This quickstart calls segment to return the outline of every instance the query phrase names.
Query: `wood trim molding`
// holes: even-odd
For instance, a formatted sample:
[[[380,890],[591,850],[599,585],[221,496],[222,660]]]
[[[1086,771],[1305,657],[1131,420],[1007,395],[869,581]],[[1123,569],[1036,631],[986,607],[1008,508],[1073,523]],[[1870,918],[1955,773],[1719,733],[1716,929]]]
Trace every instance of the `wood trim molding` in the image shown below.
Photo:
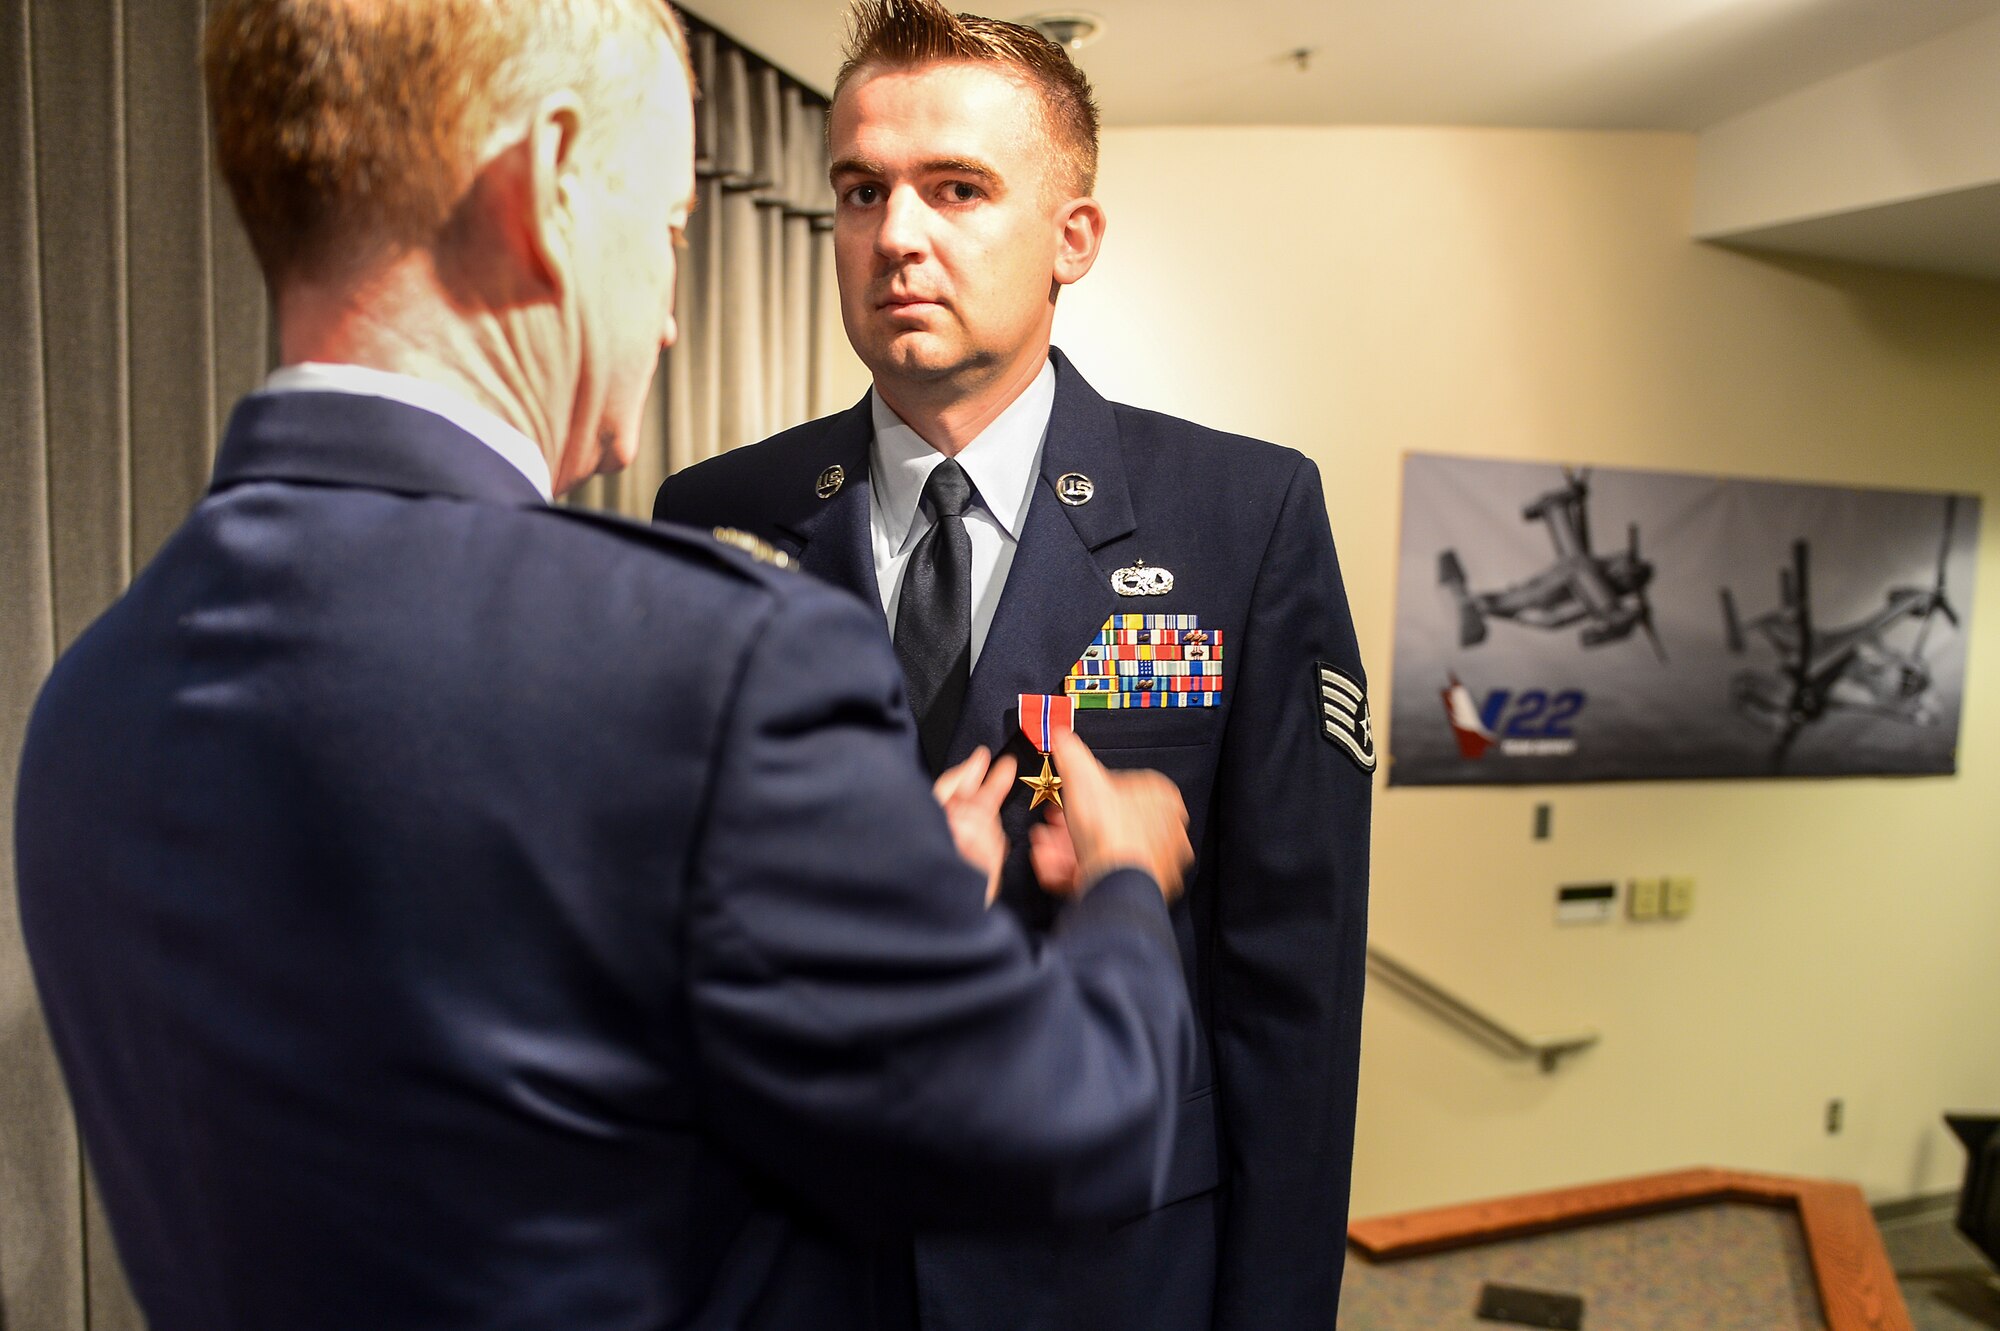
[[[1348,1241],[1370,1259],[1380,1262],[1707,1203],[1735,1201],[1797,1210],[1829,1331],[1912,1331],[1912,1323],[1871,1213],[1860,1190],[1851,1184],[1708,1168],[1700,1168],[1362,1220],[1349,1225]]]

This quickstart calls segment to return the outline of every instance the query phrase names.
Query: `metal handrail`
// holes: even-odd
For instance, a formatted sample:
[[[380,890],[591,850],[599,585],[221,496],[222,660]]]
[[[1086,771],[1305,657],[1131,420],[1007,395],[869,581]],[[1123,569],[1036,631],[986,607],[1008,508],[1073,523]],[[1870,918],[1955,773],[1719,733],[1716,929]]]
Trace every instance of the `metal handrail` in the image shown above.
[[[1553,1073],[1561,1059],[1593,1047],[1601,1037],[1595,1032],[1586,1031],[1558,1037],[1535,1039],[1512,1030],[1371,944],[1367,950],[1367,962],[1370,972],[1419,1005],[1503,1057],[1514,1060],[1534,1058],[1543,1073]]]

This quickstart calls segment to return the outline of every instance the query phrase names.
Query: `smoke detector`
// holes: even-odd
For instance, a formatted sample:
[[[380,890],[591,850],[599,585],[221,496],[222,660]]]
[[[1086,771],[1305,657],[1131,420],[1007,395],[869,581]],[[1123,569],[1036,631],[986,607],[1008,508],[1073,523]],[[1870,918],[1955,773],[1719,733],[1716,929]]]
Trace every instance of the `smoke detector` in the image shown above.
[[[1079,12],[1050,12],[1019,20],[1025,25],[1033,28],[1073,53],[1095,41],[1104,34],[1105,21],[1097,15]]]

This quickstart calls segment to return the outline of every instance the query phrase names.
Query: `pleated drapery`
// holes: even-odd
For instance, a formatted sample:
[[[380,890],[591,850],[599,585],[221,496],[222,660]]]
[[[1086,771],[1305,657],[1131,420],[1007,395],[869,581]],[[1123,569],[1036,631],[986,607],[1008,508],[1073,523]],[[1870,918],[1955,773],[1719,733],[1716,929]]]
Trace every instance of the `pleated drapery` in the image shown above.
[[[847,386],[828,370],[839,360],[852,361],[840,320],[831,253],[833,199],[827,178],[823,99],[719,33],[689,17],[690,45],[701,94],[696,110],[697,202],[680,259],[676,298],[679,343],[663,355],[638,459],[626,472],[579,487],[574,501],[637,516],[648,514],[659,482],[676,469],[848,405]]]
[[[0,30],[0,437],[8,482],[0,498],[0,936],[0,1326],[9,1331],[99,1331],[142,1326],[86,1182],[76,1131],[36,1003],[19,933],[13,876],[13,785],[27,708],[56,654],[116,596],[202,493],[220,427],[234,401],[267,371],[270,334],[262,283],[209,163],[199,66],[204,0],[4,0]]]

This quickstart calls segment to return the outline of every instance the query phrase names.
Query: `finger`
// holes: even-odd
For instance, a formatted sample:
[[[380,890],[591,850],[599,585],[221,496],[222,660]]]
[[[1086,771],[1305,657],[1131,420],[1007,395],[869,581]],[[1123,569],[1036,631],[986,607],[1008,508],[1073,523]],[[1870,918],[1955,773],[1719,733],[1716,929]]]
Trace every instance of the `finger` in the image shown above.
[[[1160,772],[1150,768],[1120,773],[1123,779],[1133,784],[1134,788],[1143,787],[1149,798],[1155,801],[1165,810],[1170,810],[1184,826],[1189,820],[1184,798],[1177,784]]]
[[[1048,825],[1037,824],[1030,827],[1030,852],[1031,866],[1038,882],[1047,892],[1062,892],[1075,890],[1078,868],[1073,846],[1066,834]]]
[[[974,787],[985,773],[989,750],[983,745],[978,747],[962,762],[948,769],[936,779],[933,789],[934,796],[940,804],[947,803],[962,791]]]
[[[971,793],[970,802],[973,811],[982,817],[996,817],[1001,807],[1012,790],[1018,765],[1014,755],[1005,754],[993,762],[986,772],[982,783]]]

